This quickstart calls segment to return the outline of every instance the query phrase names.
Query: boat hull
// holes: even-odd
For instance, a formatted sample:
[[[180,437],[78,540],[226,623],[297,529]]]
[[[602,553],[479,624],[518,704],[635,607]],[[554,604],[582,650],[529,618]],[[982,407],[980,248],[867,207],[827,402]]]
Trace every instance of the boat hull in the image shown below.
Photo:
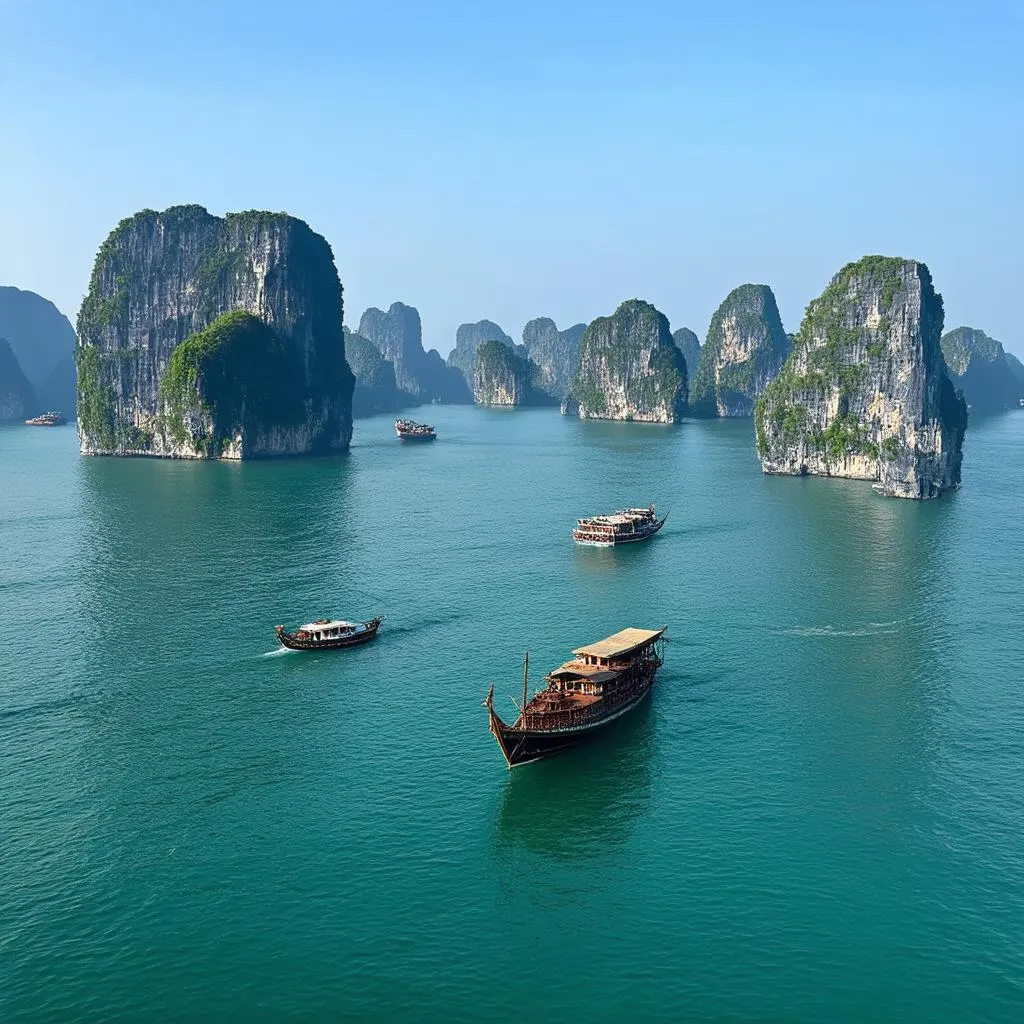
[[[363,624],[366,628],[354,634],[325,640],[318,640],[300,639],[294,634],[288,633],[280,629],[276,631],[279,642],[288,649],[305,651],[314,650],[330,650],[347,648],[362,645],[375,638],[383,619],[379,618]]]
[[[436,434],[422,435],[405,434],[399,433],[398,435],[400,440],[404,442],[427,442],[436,440]]]
[[[649,684],[625,702],[601,717],[584,725],[566,727],[561,729],[523,730],[505,725],[491,709],[490,713],[489,728],[504,756],[509,770],[570,749],[588,740],[608,727],[641,704],[654,687],[653,674]]]
[[[651,538],[661,529],[665,522],[667,517],[658,521],[648,530],[635,535],[605,541],[601,540],[587,539],[578,535],[581,531],[573,530],[573,540],[577,545],[605,548],[643,541]]]

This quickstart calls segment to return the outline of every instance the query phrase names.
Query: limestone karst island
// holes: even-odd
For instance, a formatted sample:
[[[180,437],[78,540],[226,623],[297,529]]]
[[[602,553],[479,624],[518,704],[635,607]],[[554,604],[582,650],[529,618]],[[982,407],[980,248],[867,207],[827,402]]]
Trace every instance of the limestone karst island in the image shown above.
[[[580,418],[680,425],[687,417],[752,417],[751,441],[765,473],[853,478],[871,481],[880,494],[925,499],[959,486],[969,403],[981,413],[1013,407],[1024,387],[1014,361],[984,332],[962,327],[943,335],[943,304],[924,263],[872,255],[843,268],[808,306],[798,333],[787,336],[770,286],[747,284],[734,288],[713,314],[703,344],[688,327],[675,330],[657,307],[636,298],[621,303],[613,314],[562,330],[548,317],[528,321],[519,344],[489,319],[459,326],[449,358],[424,349],[419,311],[401,302],[364,311],[354,332],[343,326],[342,287],[328,242],[291,215],[251,211],[217,218],[198,205],[137,213],[118,224],[100,248],[79,317],[76,349],[78,434],[83,454],[243,459],[345,450],[352,439],[353,418],[393,412],[427,403],[520,407],[556,406]],[[19,418],[39,404],[7,341],[0,348],[3,414]]]

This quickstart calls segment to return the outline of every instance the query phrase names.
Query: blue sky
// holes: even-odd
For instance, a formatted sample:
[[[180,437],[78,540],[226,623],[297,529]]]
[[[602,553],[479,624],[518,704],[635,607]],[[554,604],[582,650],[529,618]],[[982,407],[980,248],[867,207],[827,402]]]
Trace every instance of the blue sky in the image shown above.
[[[1020,311],[1024,217],[1024,3],[996,0],[957,4],[892,2],[542,3],[265,3],[78,3],[0,0],[0,280],[50,296],[74,320],[97,248],[118,219],[142,208],[197,201],[215,213],[257,207],[300,215],[331,242],[345,290],[346,321],[355,326],[364,307],[402,300],[421,309],[426,345],[449,351],[458,323],[493,318],[515,337],[532,316],[550,315],[562,326],[608,313],[625,297],[644,297],[702,338],[713,310],[732,287],[751,280],[773,286],[788,330],[841,264],[870,252],[927,261],[946,304],[946,326],[979,326],[1024,356],[1024,319]]]

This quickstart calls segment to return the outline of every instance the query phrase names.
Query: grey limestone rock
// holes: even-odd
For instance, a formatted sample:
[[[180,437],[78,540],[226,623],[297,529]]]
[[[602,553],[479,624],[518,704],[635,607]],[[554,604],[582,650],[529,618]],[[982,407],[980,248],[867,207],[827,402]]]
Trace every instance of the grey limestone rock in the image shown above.
[[[880,493],[897,497],[928,498],[959,485],[967,407],[946,373],[940,343],[943,319],[942,298],[934,289],[927,265],[911,260],[871,255],[842,268],[822,294],[808,306],[788,360],[758,400],[755,415],[757,448],[765,473],[817,475],[872,480]]]
[[[23,371],[10,345],[4,338],[0,336],[0,422],[22,420],[35,413],[35,395],[31,384]]]
[[[560,332],[554,321],[546,316],[530,320],[524,327],[522,348],[538,370],[536,386],[560,402],[566,399],[578,362],[580,342],[587,324],[576,324]]]
[[[692,382],[698,370],[701,347],[698,337],[691,329],[683,327],[673,332],[672,337],[677,347],[683,355],[687,365],[688,380]]]
[[[752,414],[754,402],[780,368],[788,354],[789,342],[781,320],[773,292],[767,285],[745,284],[733,290],[714,313],[690,388],[690,411],[695,416],[748,416]]]
[[[290,455],[347,448],[352,432],[351,398],[353,379],[345,359],[342,329],[342,291],[329,244],[300,220],[284,214],[250,211],[219,218],[194,205],[173,207],[160,213],[148,209],[122,221],[101,246],[79,316],[77,357],[79,434],[83,454],[152,455],[194,458],[243,458]]]
[[[667,319],[652,304],[636,299],[621,303],[613,315],[596,319],[587,328],[581,341],[578,367],[571,389],[572,404],[566,403],[567,412],[576,404],[580,418],[592,418],[665,423],[676,423],[685,413],[687,401],[687,373],[685,360],[673,341]]]
[[[979,330],[967,327],[959,327],[941,336],[941,348],[950,377],[955,386],[960,388],[973,414],[990,414],[1018,406],[1022,388],[1014,374],[1002,345]]]
[[[461,324],[457,330],[455,347],[448,355],[447,365],[461,373],[467,383],[471,385],[474,378],[477,348],[486,341],[499,341],[515,349],[515,342],[496,324],[486,319],[473,323]]]

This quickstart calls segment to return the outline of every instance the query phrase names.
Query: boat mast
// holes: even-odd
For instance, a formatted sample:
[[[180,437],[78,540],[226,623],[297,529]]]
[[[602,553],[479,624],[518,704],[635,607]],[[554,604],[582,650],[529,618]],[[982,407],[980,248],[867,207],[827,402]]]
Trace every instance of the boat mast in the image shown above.
[[[523,723],[524,729],[526,725],[527,686],[528,688],[528,673],[529,657],[528,652],[526,652],[524,664],[523,687],[522,709]]]

